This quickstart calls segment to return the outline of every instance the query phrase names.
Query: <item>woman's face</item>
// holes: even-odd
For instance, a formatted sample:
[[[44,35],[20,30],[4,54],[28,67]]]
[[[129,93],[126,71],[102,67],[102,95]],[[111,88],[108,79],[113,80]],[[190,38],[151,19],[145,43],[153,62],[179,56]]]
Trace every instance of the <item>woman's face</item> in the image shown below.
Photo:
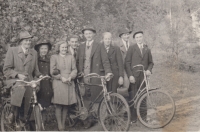
[[[48,46],[46,45],[41,45],[39,49],[39,52],[41,56],[43,56],[47,55],[48,51]]]
[[[103,40],[104,44],[106,47],[110,46],[110,45],[112,41],[112,35],[109,33],[105,34],[104,33]]]
[[[59,50],[60,50],[60,54],[65,55],[67,52],[67,44],[61,44]]]

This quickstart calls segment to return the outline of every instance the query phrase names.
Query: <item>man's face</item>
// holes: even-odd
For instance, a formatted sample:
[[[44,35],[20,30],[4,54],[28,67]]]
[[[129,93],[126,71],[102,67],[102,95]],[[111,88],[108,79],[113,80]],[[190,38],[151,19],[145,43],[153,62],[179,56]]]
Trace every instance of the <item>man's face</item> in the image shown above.
[[[143,34],[141,33],[137,34],[135,36],[136,43],[141,44],[143,43]]]
[[[68,42],[70,46],[74,49],[76,49],[78,46],[78,38],[70,38],[70,40]]]
[[[103,37],[103,41],[105,46],[108,47],[109,47],[112,41],[112,35],[110,34],[105,34]]]
[[[121,37],[123,40],[127,42],[129,39],[130,34],[128,33],[124,33],[126,34],[122,34]]]
[[[94,37],[95,33],[94,32],[89,30],[85,30],[84,33],[84,35],[87,41],[92,41]]]
[[[31,39],[29,38],[25,39],[24,38],[21,42],[22,47],[26,48],[24,49],[29,49],[31,46]]]

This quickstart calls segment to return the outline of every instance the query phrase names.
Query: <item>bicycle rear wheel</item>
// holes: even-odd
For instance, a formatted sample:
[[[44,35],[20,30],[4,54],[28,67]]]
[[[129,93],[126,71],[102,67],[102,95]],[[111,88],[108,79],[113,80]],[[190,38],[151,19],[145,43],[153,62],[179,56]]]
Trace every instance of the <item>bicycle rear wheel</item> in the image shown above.
[[[150,128],[160,128],[166,126],[172,119],[175,113],[175,104],[173,100],[170,95],[162,91],[158,90],[152,90],[154,91],[149,91],[149,95],[148,93],[146,93],[143,95],[142,95],[137,104],[137,113],[138,117],[141,122],[141,123]]]
[[[33,110],[34,112],[35,121],[36,131],[40,131],[44,130],[44,125],[42,119],[42,117],[40,109],[38,105],[36,105]]]
[[[100,121],[104,130],[107,131],[128,131],[130,124],[130,111],[129,106],[124,97],[116,93],[111,93],[110,95],[110,99],[106,99],[104,98],[100,103],[100,104],[98,112]],[[107,103],[109,105],[106,105],[106,101]],[[110,110],[111,112],[108,111]]]

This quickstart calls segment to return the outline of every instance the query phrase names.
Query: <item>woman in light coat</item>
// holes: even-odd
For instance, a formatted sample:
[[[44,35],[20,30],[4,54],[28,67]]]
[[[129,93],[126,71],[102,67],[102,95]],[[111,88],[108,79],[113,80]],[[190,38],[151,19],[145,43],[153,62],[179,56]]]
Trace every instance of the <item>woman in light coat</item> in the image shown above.
[[[74,80],[77,74],[77,72],[75,60],[73,56],[69,54],[67,54],[67,43],[64,41],[60,41],[60,42],[56,44],[56,50],[57,54],[51,56],[50,63],[50,72],[53,78],[53,88],[54,94],[52,99],[52,103],[54,103],[56,107],[55,113],[58,124],[58,129],[63,131],[64,129],[65,131],[65,122],[69,106],[77,102],[76,98],[75,89]],[[60,71],[56,73],[55,71]]]

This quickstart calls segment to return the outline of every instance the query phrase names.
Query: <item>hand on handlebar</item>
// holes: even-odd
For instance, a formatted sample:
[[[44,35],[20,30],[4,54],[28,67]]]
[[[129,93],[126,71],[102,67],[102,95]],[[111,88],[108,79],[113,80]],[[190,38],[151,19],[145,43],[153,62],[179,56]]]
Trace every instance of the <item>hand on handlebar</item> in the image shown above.
[[[152,73],[148,70],[146,71],[145,72],[146,76],[150,76],[151,74]]]
[[[106,81],[109,81],[114,75],[111,73],[107,73],[105,76]]]
[[[83,77],[84,75],[83,71],[82,73],[81,71],[79,74],[78,72],[78,77]]]
[[[131,84],[132,82],[134,84],[136,82],[134,76],[130,76],[129,78]]]
[[[17,76],[19,79],[20,80],[24,80],[28,77],[22,74],[17,74]]]

